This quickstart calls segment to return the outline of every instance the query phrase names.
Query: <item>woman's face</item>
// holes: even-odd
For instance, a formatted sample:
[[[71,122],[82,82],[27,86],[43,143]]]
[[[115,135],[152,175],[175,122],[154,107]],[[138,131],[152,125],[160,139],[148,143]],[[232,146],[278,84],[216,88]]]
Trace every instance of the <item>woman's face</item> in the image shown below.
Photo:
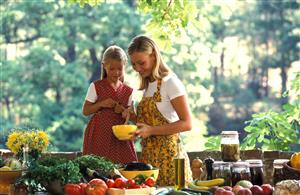
[[[131,62],[134,70],[138,72],[142,78],[151,77],[153,68],[154,68],[155,59],[154,55],[149,54],[142,52],[135,52],[130,55]]]
[[[107,79],[113,82],[116,82],[122,78],[124,74],[124,66],[122,61],[114,60],[108,60],[106,64],[104,64],[104,67],[106,71],[107,75]]]

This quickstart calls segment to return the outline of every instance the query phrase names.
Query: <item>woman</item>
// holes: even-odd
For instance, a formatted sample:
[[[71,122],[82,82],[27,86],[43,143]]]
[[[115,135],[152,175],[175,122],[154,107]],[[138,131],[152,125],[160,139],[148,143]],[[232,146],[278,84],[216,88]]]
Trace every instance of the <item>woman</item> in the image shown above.
[[[175,179],[175,170],[173,160],[178,154],[178,147],[179,133],[190,130],[192,126],[191,115],[187,101],[187,96],[184,87],[182,83],[163,61],[159,49],[153,40],[146,36],[138,36],[133,39],[128,48],[128,52],[134,70],[138,72],[141,80],[140,89],[144,91],[143,97],[137,108],[137,125],[139,128],[136,133],[137,136],[142,138],[142,149],[140,161],[150,164],[160,169],[158,184],[162,186],[170,185],[174,185]],[[189,159],[186,152],[182,151],[182,154],[185,158],[185,172],[187,181],[191,180],[191,175]]]

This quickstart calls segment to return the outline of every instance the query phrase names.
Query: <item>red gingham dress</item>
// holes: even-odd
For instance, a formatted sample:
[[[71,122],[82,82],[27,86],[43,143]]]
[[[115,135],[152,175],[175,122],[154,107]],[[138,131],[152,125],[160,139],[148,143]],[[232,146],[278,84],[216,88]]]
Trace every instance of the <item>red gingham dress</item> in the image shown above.
[[[113,108],[101,108],[101,110],[94,114],[90,120],[85,130],[84,136],[83,147],[83,154],[93,154],[105,157],[115,163],[126,163],[134,161],[138,161],[137,156],[135,150],[133,141],[121,141],[117,139],[114,135],[112,131],[112,125],[124,124],[125,120],[120,114],[115,113]],[[101,101],[109,97],[123,105],[124,107],[128,107],[128,101],[133,89],[122,83],[115,91],[106,79],[94,81],[96,92],[98,99],[97,101]]]

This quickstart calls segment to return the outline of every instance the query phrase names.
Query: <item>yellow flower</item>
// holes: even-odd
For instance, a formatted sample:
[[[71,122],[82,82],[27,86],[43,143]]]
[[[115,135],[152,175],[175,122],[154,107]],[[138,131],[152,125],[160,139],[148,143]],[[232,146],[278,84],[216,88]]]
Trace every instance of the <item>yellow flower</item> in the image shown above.
[[[8,139],[6,144],[9,149],[15,154],[19,154],[22,153],[22,148],[26,145],[28,145],[29,149],[29,153],[31,151],[36,150],[40,152],[46,150],[49,144],[49,138],[47,133],[41,130],[27,130],[29,131],[21,130],[14,130],[13,132],[9,134]]]

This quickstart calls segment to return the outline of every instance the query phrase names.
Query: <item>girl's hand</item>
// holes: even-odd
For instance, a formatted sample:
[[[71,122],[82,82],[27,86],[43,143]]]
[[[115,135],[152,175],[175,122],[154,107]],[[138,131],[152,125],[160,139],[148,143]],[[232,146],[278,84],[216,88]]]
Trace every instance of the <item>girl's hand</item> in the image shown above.
[[[132,114],[131,107],[127,107],[129,108],[123,110],[122,112],[122,116],[123,118],[127,118],[128,116],[128,115]]]
[[[117,103],[116,104],[114,108],[114,112],[120,114],[121,112],[122,114],[125,109],[121,104]]]
[[[137,131],[135,133],[136,137],[146,138],[150,136],[151,136],[151,129],[152,127],[146,124],[142,123],[137,123],[136,125],[139,127]]]
[[[108,98],[100,102],[101,103],[101,107],[106,108],[114,108],[117,103],[117,102],[110,98]]]

